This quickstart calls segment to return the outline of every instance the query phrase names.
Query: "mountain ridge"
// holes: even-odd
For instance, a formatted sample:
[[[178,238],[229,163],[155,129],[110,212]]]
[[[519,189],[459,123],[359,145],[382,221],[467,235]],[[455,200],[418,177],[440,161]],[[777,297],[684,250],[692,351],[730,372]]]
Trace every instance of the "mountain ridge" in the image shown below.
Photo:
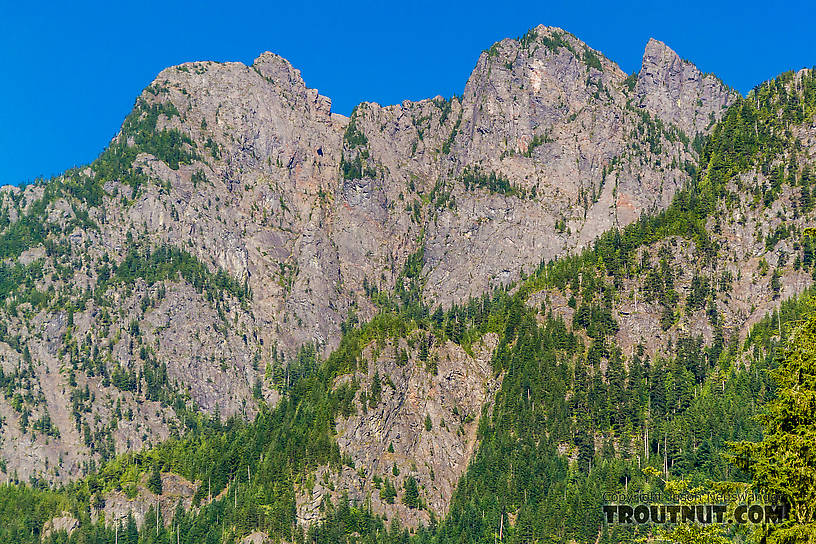
[[[664,58],[633,79],[568,33],[538,26],[520,40],[502,40],[482,54],[462,96],[383,106],[363,102],[348,119],[331,113],[330,100],[307,88],[296,69],[279,56],[263,53],[253,65],[192,63],[166,69],[140,96],[123,129],[96,163],[48,184],[6,193],[0,206],[4,221],[4,273],[25,289],[4,285],[2,377],[9,393],[0,399],[0,416],[4,417],[3,474],[63,482],[76,471],[95,474],[97,462],[202,428],[223,415],[268,418],[263,400],[288,414],[290,398],[312,380],[331,405],[331,420],[314,423],[339,445],[306,466],[308,483],[293,490],[291,505],[303,526],[326,520],[325,501],[351,500],[414,526],[462,510],[455,491],[480,483],[476,473],[459,480],[473,462],[491,455],[483,447],[492,409],[502,418],[521,369],[553,417],[571,430],[546,458],[582,466],[610,442],[622,453],[639,438],[619,434],[628,417],[581,401],[583,380],[595,380],[588,391],[611,389],[619,363],[627,384],[643,357],[662,369],[674,346],[688,342],[708,366],[748,332],[746,324],[806,287],[812,261],[800,232],[813,206],[808,166],[813,156],[811,72],[783,76],[744,99],[688,67],[670,50],[651,40],[644,56]],[[537,346],[543,361],[562,360],[545,371],[555,385],[572,373],[562,393],[546,391],[516,346],[518,337],[536,343],[547,337],[558,347]],[[740,239],[740,257],[714,264],[717,244]],[[705,382],[713,371],[695,359],[695,367],[670,371]],[[677,116],[712,133],[692,138],[668,119]],[[203,473],[169,460],[164,467],[194,481]],[[401,473],[407,502],[396,502],[388,489]],[[751,116],[762,121],[762,140],[743,130]],[[128,492],[142,493],[141,483],[122,473]],[[553,415],[567,401],[575,412],[571,419]],[[672,392],[679,411],[689,391]],[[127,512],[111,505],[106,515],[122,518]],[[465,383],[467,395],[451,385]]]
[[[610,154],[593,159],[595,142],[578,140],[595,109],[611,119],[611,138],[622,138],[616,119],[629,114],[620,99],[577,80],[579,73],[599,79],[601,85],[622,85],[625,74],[605,59],[608,74],[584,63],[590,48],[559,29],[539,26],[522,39],[498,42],[480,57],[461,100],[407,102],[386,108],[363,102],[348,120],[330,113],[330,99],[307,87],[298,70],[277,54],[262,53],[250,67],[239,63],[189,63],[164,69],[144,91],[108,150],[91,166],[68,175],[68,188],[88,203],[87,218],[110,227],[74,230],[79,242],[123,249],[134,243],[124,234],[140,230],[145,247],[167,244],[187,248],[195,258],[247,284],[255,296],[249,313],[234,304],[232,310],[246,332],[230,337],[232,365],[244,375],[238,398],[247,403],[258,370],[252,361],[270,359],[272,346],[292,357],[301,344],[312,341],[331,349],[351,307],[365,319],[376,309],[360,287],[367,282],[381,290],[394,288],[407,257],[422,249],[426,292],[445,305],[511,279],[523,268],[588,241],[617,222],[617,209],[628,210],[623,224],[637,217],[640,182],[615,197],[613,183],[604,183]],[[241,410],[241,404],[223,402],[230,394],[207,392],[225,370],[208,365],[201,384],[201,365],[184,362],[202,351],[198,338],[203,331],[174,336],[165,316],[155,325],[165,338],[154,337],[154,350],[176,362],[168,366],[168,378],[193,383],[192,399],[210,411],[218,404],[226,416]],[[503,107],[519,92],[528,97],[550,97],[542,109],[530,102],[533,114],[505,120]],[[645,157],[660,156],[662,141],[694,160],[689,145],[665,140],[668,134],[641,122],[640,130],[649,130],[653,137]],[[537,239],[528,233],[550,231],[560,219],[564,233]],[[470,200],[474,207],[467,213],[456,210],[456,198]],[[113,266],[121,259],[97,250],[95,269],[109,256]],[[551,209],[542,208],[543,196],[529,198],[534,185],[539,185]],[[576,216],[575,192],[583,197],[584,217]],[[463,192],[460,183],[465,171],[473,183]],[[580,223],[586,225],[576,237],[565,232]],[[461,274],[472,278],[465,289],[455,278]],[[676,167],[676,188],[688,174]],[[550,128],[550,137],[536,132],[535,124]],[[92,271],[86,274],[89,287],[100,278]],[[34,200],[42,188],[32,187],[26,200]],[[561,167],[542,166],[552,156]],[[644,170],[638,163],[638,178],[659,167]],[[204,311],[195,305],[178,315]],[[666,203],[674,190],[667,190],[660,198]],[[505,143],[511,134],[518,141],[513,147]],[[590,185],[579,178],[585,175],[595,178]],[[74,215],[72,207],[63,205],[64,214]],[[343,284],[358,286],[343,294]],[[411,212],[394,215],[397,206]],[[126,355],[127,366],[139,360]],[[564,72],[555,78],[547,69]]]

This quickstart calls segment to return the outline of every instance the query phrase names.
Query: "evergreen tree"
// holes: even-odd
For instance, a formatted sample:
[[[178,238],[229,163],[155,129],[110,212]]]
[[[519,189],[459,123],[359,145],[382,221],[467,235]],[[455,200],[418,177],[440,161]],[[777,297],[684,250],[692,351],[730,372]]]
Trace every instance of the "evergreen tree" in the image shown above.
[[[375,407],[379,402],[381,398],[382,392],[382,386],[380,377],[378,371],[376,371],[372,379],[371,388],[371,393],[370,397],[369,402],[370,407]]]
[[[404,484],[405,492],[403,496],[402,501],[405,505],[412,509],[418,508],[420,506],[420,502],[418,486],[416,480],[413,476],[408,476]]]
[[[147,481],[147,486],[150,491],[157,495],[162,494],[162,483],[161,476],[158,465],[154,465],[153,471],[151,473]]]
[[[761,418],[764,428],[764,439],[759,442],[743,442],[733,445],[735,464],[752,476],[754,489],[763,495],[782,497],[795,514],[783,523],[757,527],[760,538],[769,544],[816,541],[816,458],[812,453],[816,438],[816,345],[816,315],[813,315],[793,332],[789,346],[779,367],[772,373],[778,384],[777,398],[769,402]]]
[[[393,504],[396,496],[396,490],[388,477],[386,477],[383,483],[383,485],[380,491],[380,498],[384,501],[389,504]]]

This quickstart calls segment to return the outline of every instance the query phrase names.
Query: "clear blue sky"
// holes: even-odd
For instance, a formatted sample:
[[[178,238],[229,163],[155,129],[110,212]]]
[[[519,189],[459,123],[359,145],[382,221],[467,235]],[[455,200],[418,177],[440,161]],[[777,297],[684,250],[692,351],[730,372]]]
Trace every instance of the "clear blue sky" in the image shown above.
[[[181,4],[170,0],[130,2],[24,2],[0,0],[0,159],[0,184],[18,183],[92,161],[117,131],[140,91],[166,66],[194,60],[241,61],[249,64],[261,51],[270,50],[287,58],[301,71],[307,84],[333,99],[333,111],[347,114],[359,101],[368,100],[384,104],[461,92],[481,50],[504,37],[517,37],[538,23],[563,27],[615,61],[627,72],[638,71],[642,52],[649,37],[660,39],[703,70],[713,72],[742,93],[782,71],[816,65],[816,8],[809,2],[794,0],[774,6],[769,1],[716,2],[645,2],[471,1],[467,2],[415,1],[372,3],[344,1],[288,2],[200,1]]]

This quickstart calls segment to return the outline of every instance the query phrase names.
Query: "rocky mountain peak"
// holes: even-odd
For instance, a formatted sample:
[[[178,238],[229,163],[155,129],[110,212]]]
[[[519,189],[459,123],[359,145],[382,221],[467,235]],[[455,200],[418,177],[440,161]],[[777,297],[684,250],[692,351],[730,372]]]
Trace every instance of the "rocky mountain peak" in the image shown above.
[[[648,43],[645,49],[635,88],[640,107],[661,118],[676,125],[691,137],[699,133],[704,133],[721,115],[724,110],[738,97],[738,93],[728,87],[714,75],[702,73],[693,63],[682,59],[664,43],[653,38]]]
[[[289,61],[282,57],[272,52],[267,51],[260,54],[253,62],[252,67],[262,76],[275,82],[286,82],[295,87],[305,87],[306,86],[299,70],[293,67]]]
[[[709,423],[698,416],[758,402],[771,385],[758,379],[772,357],[758,347],[779,345],[773,333],[796,314],[798,301],[765,321],[742,347],[725,339],[747,338],[749,327],[816,278],[811,237],[799,235],[815,220],[816,80],[811,71],[789,72],[759,88],[712,129],[738,95],[655,39],[648,42],[639,74],[629,76],[604,55],[562,29],[540,25],[517,39],[503,39],[483,52],[460,98],[360,104],[348,118],[330,113],[330,100],[307,86],[299,71],[279,55],[264,52],[252,63],[191,62],[165,69],[139,96],[119,135],[94,163],[46,182],[0,190],[0,482],[62,483],[92,475],[64,492],[42,489],[44,509],[15,527],[8,519],[28,507],[0,511],[0,542],[9,540],[8,525],[20,535],[62,531],[81,541],[102,523],[128,519],[156,533],[183,508],[185,527],[220,530],[224,540],[279,541],[294,534],[332,535],[333,525],[369,512],[404,528],[440,523],[439,540],[456,541],[457,520],[480,522],[459,532],[465,541],[487,540],[493,527],[512,539],[557,532],[574,543],[598,541],[583,506],[570,511],[567,498],[610,481],[637,485],[635,459],[677,474],[712,456],[734,429],[753,434],[748,411]],[[590,466],[618,454],[608,479]],[[194,433],[141,454],[115,459],[185,433]],[[496,483],[510,492],[501,510],[495,504]],[[256,423],[216,425],[223,417],[254,418]],[[560,528],[540,514],[558,511]],[[708,145],[711,160],[701,161],[699,143]]]
[[[70,180],[71,186],[87,188],[50,201],[40,221],[59,221],[84,275],[60,279],[61,262],[45,263],[42,288],[68,292],[81,282],[107,295],[76,312],[71,335],[100,345],[99,363],[108,374],[136,376],[149,359],[167,373],[162,392],[183,388],[200,409],[226,416],[251,413],[255,397],[275,401],[282,385],[280,370],[307,346],[326,355],[338,345],[347,319],[370,320],[379,303],[375,293],[415,289],[429,305],[447,309],[516,279],[546,261],[586,246],[609,228],[626,226],[648,210],[662,209],[687,180],[697,158],[688,141],[654,119],[705,132],[711,116],[736,95],[655,40],[649,44],[635,96],[632,81],[615,63],[563,29],[540,25],[518,39],[504,39],[483,52],[460,98],[406,101],[392,107],[363,102],[348,119],[331,113],[331,101],[306,85],[299,70],[278,55],[266,51],[252,63],[191,62],[163,70],[141,96],[109,152]],[[156,410],[137,410],[138,420],[112,434],[104,449],[85,435],[111,422],[114,413],[102,404],[68,419],[76,391],[99,391],[136,409],[129,384],[77,368],[75,383],[63,383],[59,342],[68,326],[66,316],[43,308],[40,326],[0,310],[0,330],[47,330],[41,342],[33,333],[21,337],[41,372],[42,390],[58,392],[32,415],[36,419],[52,413],[61,438],[28,458],[21,457],[23,435],[45,447],[46,441],[14,423],[13,439],[0,443],[0,458],[10,459],[1,473],[65,480],[88,459],[101,459],[167,436],[170,428],[148,416]],[[456,439],[456,443],[425,441],[428,448],[462,451],[433,470],[446,498],[432,507],[443,513],[473,441]],[[15,223],[46,190],[42,185],[0,192],[0,213]],[[125,272],[146,256],[173,264],[172,274],[154,282],[148,268]],[[419,396],[404,421],[422,424],[425,415],[451,421],[450,414],[425,408]],[[34,243],[13,257],[26,266],[46,253]],[[23,356],[0,339],[0,365],[5,351],[9,373]],[[76,208],[97,224],[91,229],[68,223]],[[15,423],[21,414],[0,397],[0,417]],[[468,380],[480,384],[482,362],[474,361]],[[111,324],[103,304],[122,309]],[[444,370],[449,360],[467,363],[453,351],[438,368]],[[393,374],[400,392],[416,389]],[[162,397],[153,390],[148,400],[160,406]],[[368,433],[367,422],[347,427]],[[47,471],[61,462],[64,472]],[[428,392],[440,384],[429,380]]]

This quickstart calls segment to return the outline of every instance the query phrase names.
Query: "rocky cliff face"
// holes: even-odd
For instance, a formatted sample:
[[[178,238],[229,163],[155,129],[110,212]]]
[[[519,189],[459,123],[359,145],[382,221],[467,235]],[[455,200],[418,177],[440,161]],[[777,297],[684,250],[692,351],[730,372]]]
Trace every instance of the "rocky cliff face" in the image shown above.
[[[373,510],[390,518],[396,515],[408,525],[429,524],[430,515],[444,516],[456,486],[477,446],[476,432],[482,407],[491,402],[501,381],[492,371],[490,359],[497,343],[495,334],[488,334],[472,348],[472,355],[449,341],[441,342],[416,331],[404,339],[398,339],[380,348],[373,345],[363,352],[368,369],[346,378],[359,380],[363,394],[357,397],[358,413],[337,423],[338,441],[341,452],[349,457],[358,471],[346,466],[336,473],[326,465],[317,471],[315,480],[298,490],[298,521],[307,526],[321,517],[319,508],[324,499],[336,501],[343,493],[360,504],[370,500]],[[416,479],[427,509],[409,508],[394,495],[388,497],[389,486],[401,495],[407,477]],[[407,355],[402,361],[397,354],[404,349]]]
[[[113,454],[143,446],[182,431],[196,412],[252,415],[256,396],[276,401],[273,373],[307,343],[326,353],[338,344],[342,322],[352,314],[363,320],[373,314],[372,287],[387,292],[403,281],[408,256],[421,256],[423,296],[443,307],[512,280],[540,263],[584,246],[609,227],[628,225],[647,210],[664,208],[698,163],[693,137],[705,132],[737,95],[654,40],[648,44],[641,73],[628,78],[615,63],[561,29],[539,26],[519,40],[503,40],[482,53],[461,97],[437,98],[388,106],[363,102],[349,118],[331,112],[331,101],[306,85],[297,70],[277,55],[265,52],[253,64],[198,62],[165,69],[140,96],[105,164],[71,172],[53,182],[0,192],[4,231],[4,270],[17,282],[6,289],[0,357],[5,393],[0,399],[0,470],[3,476],[63,481],[79,475]],[[342,448],[374,474],[392,469],[390,461],[415,474],[441,514],[474,446],[474,422],[456,424],[463,411],[476,416],[494,386],[484,367],[490,352],[470,356],[440,345],[438,375],[396,367],[385,358],[372,358],[371,366],[395,385],[369,413],[339,424]],[[361,493],[371,491],[371,479],[354,482]],[[310,516],[309,498],[304,491],[302,517]],[[426,413],[435,431],[422,433]],[[393,441],[394,453],[382,454]]]
[[[676,125],[692,138],[699,133],[703,134],[713,126],[724,109],[734,101],[738,94],[724,85],[721,80],[712,74],[704,74],[690,62],[682,59],[662,42],[650,38],[643,56],[642,65],[634,88],[639,106],[666,121]]]

